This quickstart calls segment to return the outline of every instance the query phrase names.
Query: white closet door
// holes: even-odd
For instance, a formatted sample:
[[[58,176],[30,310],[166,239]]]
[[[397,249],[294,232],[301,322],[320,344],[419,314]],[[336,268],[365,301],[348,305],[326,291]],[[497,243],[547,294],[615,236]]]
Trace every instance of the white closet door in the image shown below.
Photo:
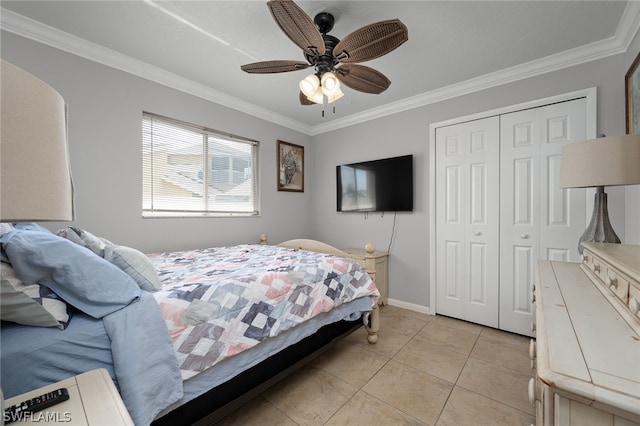
[[[499,120],[497,116],[436,129],[436,189],[437,215],[436,293],[438,313],[493,327],[498,327],[499,193]]]
[[[576,243],[586,226],[585,190],[564,190],[559,187],[560,157],[562,145],[586,139],[586,98],[574,100],[512,113],[501,116],[501,131],[500,246],[500,329],[531,336],[530,324],[535,316],[531,298],[535,269],[538,260],[543,259],[566,261],[580,261]]]

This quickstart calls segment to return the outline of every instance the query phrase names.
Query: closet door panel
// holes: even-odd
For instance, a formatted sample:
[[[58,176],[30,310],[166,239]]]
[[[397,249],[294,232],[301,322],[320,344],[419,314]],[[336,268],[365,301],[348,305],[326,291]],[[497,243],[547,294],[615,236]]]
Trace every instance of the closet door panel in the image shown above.
[[[587,226],[585,189],[566,189],[560,188],[559,176],[560,172],[562,147],[570,143],[586,140],[586,100],[583,98],[567,102],[551,105],[541,108],[542,121],[544,128],[545,138],[541,141],[540,154],[542,168],[540,176],[541,185],[540,202],[541,217],[540,230],[540,258],[551,260],[550,255],[557,256],[561,253],[565,261],[580,262],[580,256],[577,250],[579,239]]]
[[[530,335],[530,327],[535,311],[530,297],[536,263],[542,259],[579,261],[576,242],[586,227],[584,190],[566,190],[559,187],[559,178],[562,146],[586,139],[586,99],[578,99],[570,101],[507,114],[501,116],[501,211],[500,240],[501,259],[500,274],[500,329]]]
[[[438,313],[494,327],[498,325],[497,307],[498,303],[498,215],[499,155],[498,132],[499,124],[496,116],[486,119],[440,128],[436,130],[436,221],[437,225],[436,246],[437,250],[436,261],[436,304]]]

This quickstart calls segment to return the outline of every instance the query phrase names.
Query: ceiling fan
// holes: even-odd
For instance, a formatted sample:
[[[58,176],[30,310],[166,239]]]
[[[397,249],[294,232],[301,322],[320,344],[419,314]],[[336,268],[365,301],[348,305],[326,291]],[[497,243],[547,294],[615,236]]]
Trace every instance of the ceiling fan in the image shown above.
[[[270,0],[267,4],[275,20],[285,34],[303,51],[306,61],[286,60],[270,60],[242,65],[241,69],[248,73],[261,74],[287,72],[301,70],[311,67],[315,68],[315,73],[309,75],[300,82],[300,91],[299,100],[302,105],[324,104],[324,96],[331,103],[343,96],[340,83],[350,88],[364,93],[379,94],[385,91],[391,83],[385,75],[374,69],[358,64],[387,54],[408,40],[408,29],[399,19],[381,21],[363,27],[347,35],[341,40],[327,33],[332,30],[335,20],[331,13],[323,12],[317,14],[313,21],[293,0]]]

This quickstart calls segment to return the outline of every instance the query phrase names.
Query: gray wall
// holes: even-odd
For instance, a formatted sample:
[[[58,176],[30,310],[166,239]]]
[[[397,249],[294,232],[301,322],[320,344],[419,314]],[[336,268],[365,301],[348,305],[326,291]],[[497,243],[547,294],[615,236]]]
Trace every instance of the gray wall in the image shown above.
[[[2,31],[1,46],[2,58],[36,75],[57,89],[69,104],[71,165],[76,185],[77,218],[74,224],[113,241],[148,252],[253,242],[262,231],[268,233],[272,243],[293,238],[315,238],[340,247],[362,247],[371,240],[381,251],[390,248],[389,279],[389,298],[425,311],[430,306],[429,293],[429,124],[449,119],[595,86],[598,90],[598,132],[610,135],[625,133],[623,75],[639,49],[583,65],[403,112],[312,137],[36,43]],[[260,140],[261,217],[255,218],[141,219],[141,114],[143,110]],[[415,211],[411,213],[383,214],[336,213],[335,166],[342,163],[387,157],[412,153],[415,157]],[[609,207],[614,227],[625,242],[640,243],[640,197],[638,188],[609,188]],[[303,194],[276,191],[276,143],[279,139],[305,146],[305,190]],[[69,224],[48,224],[54,230]]]
[[[452,99],[316,136],[312,145],[316,176],[313,180],[313,236],[338,246],[361,246],[370,240],[381,250],[387,250],[394,221],[393,214],[378,215],[370,214],[367,219],[361,214],[343,214],[335,212],[335,166],[340,163],[365,160],[403,154],[415,154],[415,212],[408,214],[398,214],[395,234],[389,259],[389,298],[419,308],[430,307],[429,292],[429,219],[429,124],[432,123],[592,87],[597,87],[598,105],[597,132],[610,135],[625,133],[624,88],[624,75],[628,66],[626,55],[621,54],[601,60]],[[613,226],[625,241],[625,188],[609,188],[609,209]]]
[[[312,137],[169,88],[7,33],[2,31],[1,46],[2,58],[37,76],[58,90],[69,106],[69,144],[71,165],[76,189],[76,220],[73,224],[118,244],[129,245],[145,252],[160,251],[253,242],[258,242],[260,232],[268,233],[271,241],[277,242],[296,237],[306,237],[311,227],[311,190],[302,193],[276,192],[276,140],[282,140],[308,147]],[[147,111],[247,137],[260,141],[259,155],[260,166],[261,216],[256,218],[141,219],[142,170],[141,129],[141,111]],[[307,160],[306,187],[310,187],[315,176],[313,163]],[[44,224],[54,231],[70,224],[66,223]]]

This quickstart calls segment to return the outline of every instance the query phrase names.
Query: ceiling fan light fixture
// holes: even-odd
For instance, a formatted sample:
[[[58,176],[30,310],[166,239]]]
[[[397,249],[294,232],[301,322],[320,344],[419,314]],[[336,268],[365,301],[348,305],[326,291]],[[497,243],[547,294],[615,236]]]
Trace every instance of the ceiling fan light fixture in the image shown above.
[[[340,88],[339,86],[338,89],[331,95],[327,96],[328,102],[329,103],[333,103],[344,96],[344,94]]]
[[[321,83],[322,91],[327,97],[333,96],[336,92],[340,90],[340,83],[336,76],[333,72],[327,72],[322,75],[321,79]]]
[[[318,78],[315,74],[310,74],[306,77],[300,81],[299,86],[300,90],[304,93],[307,98],[314,96],[320,85],[320,82]]]
[[[317,104],[323,104],[324,102],[323,97],[323,93],[322,88],[318,86],[315,92],[310,95],[312,96],[307,96],[308,100]]]

